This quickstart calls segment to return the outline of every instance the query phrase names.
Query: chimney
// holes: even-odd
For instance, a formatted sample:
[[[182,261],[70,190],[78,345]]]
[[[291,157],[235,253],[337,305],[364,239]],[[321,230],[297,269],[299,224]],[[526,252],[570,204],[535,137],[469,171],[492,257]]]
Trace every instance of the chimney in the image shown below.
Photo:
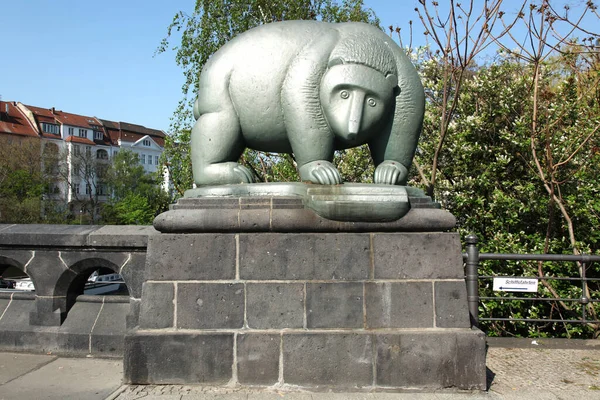
[[[51,112],[52,110],[52,114],[56,114],[55,109],[55,107],[52,107]]]

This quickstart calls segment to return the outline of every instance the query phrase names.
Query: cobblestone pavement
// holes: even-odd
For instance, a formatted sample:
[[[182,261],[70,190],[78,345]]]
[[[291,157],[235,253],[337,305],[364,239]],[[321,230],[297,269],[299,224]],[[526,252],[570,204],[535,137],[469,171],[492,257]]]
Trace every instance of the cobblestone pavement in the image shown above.
[[[231,400],[264,400],[287,398],[291,400],[316,400],[320,399],[337,400],[390,400],[394,399],[479,400],[548,399],[557,400],[600,399],[600,349],[575,349],[521,348],[501,348],[489,347],[487,358],[489,393],[477,393],[450,391],[431,393],[290,393],[284,390],[271,388],[267,390],[218,389],[194,386],[170,385],[161,386],[153,385],[144,385],[123,386],[120,391],[111,397],[118,400],[150,399],[165,400],[191,400],[195,399],[210,400],[224,399]]]

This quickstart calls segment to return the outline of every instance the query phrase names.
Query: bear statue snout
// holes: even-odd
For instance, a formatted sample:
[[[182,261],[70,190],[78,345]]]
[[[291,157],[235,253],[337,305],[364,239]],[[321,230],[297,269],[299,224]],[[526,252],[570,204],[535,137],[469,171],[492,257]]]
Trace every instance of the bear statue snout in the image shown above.
[[[348,127],[348,139],[352,140],[356,137],[360,130],[361,123],[363,114],[364,100],[364,93],[356,92],[351,101],[349,116]]]

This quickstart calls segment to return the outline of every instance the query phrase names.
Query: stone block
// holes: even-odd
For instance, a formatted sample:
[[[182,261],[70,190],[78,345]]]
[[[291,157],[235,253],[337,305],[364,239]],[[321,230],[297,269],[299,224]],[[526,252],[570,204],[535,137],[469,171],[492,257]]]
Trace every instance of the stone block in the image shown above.
[[[54,352],[59,352],[65,354],[76,354],[80,355],[85,354],[90,354],[90,337],[89,333],[75,333],[71,332],[67,333],[61,331],[56,334],[56,349],[54,349]]]
[[[299,334],[287,334],[283,333],[283,369],[284,383],[293,385],[310,386],[314,388],[323,387],[358,388],[373,385],[373,357],[372,338],[370,334],[313,333]]]
[[[387,282],[383,283],[367,282],[365,287],[366,297],[366,320],[368,328],[415,328],[434,327],[432,282]]]
[[[460,279],[464,277],[461,245],[459,235],[455,233],[380,233],[373,236],[374,264],[374,279]]]
[[[148,236],[161,234],[151,226],[133,225],[121,225],[117,226],[113,225],[106,225],[90,233],[88,237],[88,245],[95,247],[139,248],[144,248],[147,246]]]
[[[2,267],[11,266],[19,269],[20,271],[25,272],[25,266],[34,256],[35,252],[31,250],[16,250],[5,248],[0,249],[0,264]]]
[[[233,351],[233,334],[228,333],[198,334],[182,334],[161,332],[154,334],[144,334],[126,335],[125,340],[124,369],[124,383],[139,384],[203,384],[224,385],[232,378]]]
[[[56,353],[60,347],[57,341],[58,334],[54,331],[46,331],[40,330],[36,331],[30,330],[13,330],[11,331],[0,331],[0,348],[5,351],[29,352],[36,353],[47,353],[49,352]],[[81,351],[77,352],[81,355]]]
[[[148,242],[146,280],[204,280],[235,279],[236,251],[235,234],[189,234],[183,235],[173,234],[150,235]]]
[[[35,310],[35,301],[29,300],[17,300],[13,299],[3,312],[4,313],[0,321],[0,334],[4,331],[25,331],[30,330],[30,313]]]
[[[364,326],[363,311],[363,283],[314,283],[312,284],[307,284],[307,305],[306,309],[307,317],[307,328],[361,328]]]
[[[471,328],[468,307],[466,285],[465,281],[441,281],[434,283],[435,297],[435,304],[436,326],[442,328]]]
[[[132,252],[128,254],[129,258],[121,270],[120,273],[127,286],[128,291],[130,296],[134,298],[141,298],[142,292],[142,285],[145,280],[145,274],[146,252]]]
[[[272,385],[278,382],[279,374],[279,363],[280,345],[281,339],[280,335],[264,334],[237,334],[237,358],[238,380],[241,384],[256,385]]]
[[[77,273],[68,270],[68,269],[60,259],[58,251],[46,250],[36,250],[34,258],[30,261],[26,272],[32,280],[35,287],[35,291],[38,296],[54,296],[59,293],[66,295],[70,283]]]
[[[71,333],[82,333],[88,336],[89,335],[102,307],[102,303],[94,303],[77,301],[69,311],[67,317],[60,328],[60,332]]]
[[[307,279],[330,280],[356,280],[368,278],[368,273],[370,265],[370,240],[368,234],[336,234],[326,233],[322,234],[266,233],[259,234],[240,234],[240,277],[244,279],[265,280],[303,280]]]
[[[244,319],[244,286],[240,283],[179,283],[177,290],[177,328],[188,329],[234,329],[243,327]]]
[[[6,308],[9,304],[10,302],[10,298],[0,298],[0,314],[1,316],[4,312]]]
[[[90,353],[96,356],[101,357],[121,357],[124,352],[124,334],[114,335],[110,334],[106,334],[98,335],[99,334],[90,336]]]
[[[17,245],[38,247],[49,246],[66,246],[83,247],[87,245],[87,238],[90,233],[98,229],[100,226],[82,225],[57,225],[35,224],[16,224],[0,231],[0,245]]]
[[[302,328],[304,319],[304,284],[300,283],[248,283],[246,286],[246,300],[247,302],[246,309],[248,328],[261,329]]]
[[[123,355],[124,338],[126,331],[126,317],[129,311],[129,303],[106,302],[105,301],[94,326],[91,332],[91,353],[101,355]]]
[[[485,390],[485,338],[482,332],[468,329],[460,331],[442,331],[438,332],[426,331],[397,334],[386,334],[376,335],[377,357],[376,363],[377,373],[376,384],[382,386],[411,388],[434,389],[453,387],[466,390]]]
[[[271,213],[270,209],[261,209],[253,208],[246,206],[242,205],[242,206],[239,212],[239,224],[240,230],[245,232],[260,231],[264,231],[269,225]]]
[[[67,316],[67,298],[63,296],[40,296],[36,294],[35,301],[35,307],[30,314],[30,324],[38,326],[60,326]]]
[[[122,252],[112,252],[106,251],[102,252],[78,251],[69,251],[67,252],[61,252],[60,256],[63,262],[67,264],[67,266],[77,274],[84,273],[89,275],[96,269],[103,267],[111,270],[118,274],[121,268],[128,258],[128,253]]]
[[[174,283],[165,283],[147,282],[143,284],[142,295],[142,300],[140,306],[139,324],[142,329],[158,329],[172,327],[174,326]]]
[[[139,326],[139,320],[141,304],[141,300],[139,299],[130,298],[130,308],[129,312],[126,317],[126,325],[127,329],[132,329]]]

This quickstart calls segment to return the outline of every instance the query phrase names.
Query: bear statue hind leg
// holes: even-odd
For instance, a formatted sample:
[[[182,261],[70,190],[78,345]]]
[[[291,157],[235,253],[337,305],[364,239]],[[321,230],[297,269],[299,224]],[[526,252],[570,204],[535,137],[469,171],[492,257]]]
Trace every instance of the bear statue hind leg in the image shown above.
[[[246,167],[235,162],[226,162],[222,163],[217,163],[204,166],[198,174],[198,180],[195,173],[195,184],[200,185],[235,184],[244,183],[252,183],[255,181],[253,173]]]
[[[197,185],[208,185],[250,183],[255,181],[253,173],[247,168],[236,162],[245,148],[237,116],[233,111],[221,111],[201,115],[192,130],[191,140],[192,162],[194,181]]]

